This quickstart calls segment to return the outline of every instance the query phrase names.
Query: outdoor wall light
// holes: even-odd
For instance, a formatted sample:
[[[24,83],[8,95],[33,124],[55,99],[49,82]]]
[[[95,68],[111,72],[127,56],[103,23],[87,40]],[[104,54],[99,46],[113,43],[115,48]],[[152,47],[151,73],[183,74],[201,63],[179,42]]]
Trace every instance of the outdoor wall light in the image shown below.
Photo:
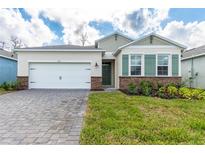
[[[98,63],[96,61],[95,66],[96,68],[99,67]]]

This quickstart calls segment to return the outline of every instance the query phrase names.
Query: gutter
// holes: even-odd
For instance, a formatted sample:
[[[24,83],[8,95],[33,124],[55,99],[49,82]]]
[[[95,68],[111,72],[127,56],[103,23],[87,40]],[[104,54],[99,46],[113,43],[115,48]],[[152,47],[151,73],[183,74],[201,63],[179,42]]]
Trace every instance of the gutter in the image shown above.
[[[76,51],[80,51],[78,52],[82,51],[85,52],[83,51],[92,52],[105,52],[105,50],[99,49],[100,50],[94,49],[96,50],[88,49],[14,49],[15,52],[20,52],[35,51],[49,51],[47,52],[51,51],[56,52],[60,51],[67,52],[67,51],[69,52]]]
[[[204,56],[205,56],[205,53],[201,53],[203,54],[194,55],[184,58],[181,59],[181,61],[190,59],[199,57]]]
[[[5,56],[1,55],[0,56],[1,57],[12,60],[17,61],[17,59]]]

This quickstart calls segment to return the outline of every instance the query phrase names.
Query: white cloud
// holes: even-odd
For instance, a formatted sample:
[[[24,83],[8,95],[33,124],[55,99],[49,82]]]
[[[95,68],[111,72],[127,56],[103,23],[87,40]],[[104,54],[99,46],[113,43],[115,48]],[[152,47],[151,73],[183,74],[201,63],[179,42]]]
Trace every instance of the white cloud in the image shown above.
[[[114,27],[136,38],[137,37],[142,34],[146,34],[155,31],[159,31],[161,27],[160,26],[161,22],[169,17],[168,16],[169,9],[139,9],[137,10],[132,11],[119,15],[115,16],[113,20]]]
[[[36,17],[31,18],[31,20],[29,21],[25,21],[18,10],[10,9],[0,9],[0,41],[10,42],[11,35],[17,37],[23,41],[26,45],[31,46],[39,46],[44,44],[42,43],[50,42],[54,39],[56,38],[55,34],[44,24],[42,20]]]
[[[190,22],[186,24],[182,21],[172,21],[166,25],[165,28],[160,31],[160,34],[178,42],[184,44],[190,48],[197,47],[203,45],[204,45],[205,35],[205,21],[199,22]]]
[[[21,15],[19,11],[10,10],[6,9],[0,9],[0,40],[9,40],[11,35],[17,36],[24,41],[27,45],[32,46],[37,46],[41,45],[45,43],[49,44],[52,40],[56,38],[55,34],[44,24],[42,19],[38,18],[40,14],[50,19],[51,20],[59,22],[63,27],[63,37],[58,39],[63,39],[64,43],[81,44],[80,39],[80,35],[83,33],[87,33],[89,39],[87,44],[94,44],[94,41],[100,37],[101,37],[100,30],[90,26],[89,23],[91,21],[95,21],[99,23],[104,22],[110,22],[113,26],[115,30],[119,30],[132,37],[136,38],[140,35],[146,34],[154,31],[164,36],[186,45],[189,47],[195,47],[204,44],[205,36],[205,21],[199,22],[190,22],[185,24],[183,21],[170,21],[163,29],[161,26],[161,22],[169,18],[169,9],[126,9],[114,10],[110,8],[104,9],[96,9],[90,8],[88,9],[26,9],[27,13],[29,13],[32,17],[31,21],[25,21]]]
[[[40,14],[52,20],[59,22],[64,28],[63,32],[64,34],[63,38],[65,43],[71,42],[73,44],[81,44],[80,39],[80,34],[87,32],[89,41],[88,40],[87,44],[93,44],[95,40],[100,37],[100,31],[89,25],[89,21],[106,22],[110,22],[113,26],[115,30],[119,30],[132,36],[137,38],[141,34],[148,33],[152,31],[156,31],[160,29],[160,23],[168,17],[168,13],[169,9],[152,9],[154,10],[146,9],[124,9],[119,10],[107,9],[93,9],[88,9],[34,9],[26,9],[27,12],[33,16],[37,16]]]

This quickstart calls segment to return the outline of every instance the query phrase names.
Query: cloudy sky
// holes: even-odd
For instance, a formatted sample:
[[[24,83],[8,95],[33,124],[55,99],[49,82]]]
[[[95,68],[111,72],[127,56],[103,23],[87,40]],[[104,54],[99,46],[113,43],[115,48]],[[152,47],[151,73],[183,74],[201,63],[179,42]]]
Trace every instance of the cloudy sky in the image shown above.
[[[81,44],[80,39],[80,35],[87,33],[88,37],[87,45],[94,44],[94,40],[104,36],[115,31],[121,32],[135,39],[143,35],[154,32],[183,44],[191,48],[205,44],[205,9],[138,9],[140,8],[123,10],[123,9],[116,10],[110,9],[44,9],[28,9],[0,9],[0,41],[8,42],[12,36],[18,37],[20,39],[28,46],[37,46],[59,44]]]

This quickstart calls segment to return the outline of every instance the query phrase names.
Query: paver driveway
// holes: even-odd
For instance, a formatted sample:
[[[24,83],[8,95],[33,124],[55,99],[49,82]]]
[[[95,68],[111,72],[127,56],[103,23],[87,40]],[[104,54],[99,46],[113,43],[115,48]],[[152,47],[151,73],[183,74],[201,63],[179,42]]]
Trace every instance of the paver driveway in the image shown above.
[[[3,95],[0,95],[0,144],[79,144],[79,137],[83,119],[83,115],[85,111],[86,105],[86,101],[89,91],[83,90],[25,90],[11,93]]]

